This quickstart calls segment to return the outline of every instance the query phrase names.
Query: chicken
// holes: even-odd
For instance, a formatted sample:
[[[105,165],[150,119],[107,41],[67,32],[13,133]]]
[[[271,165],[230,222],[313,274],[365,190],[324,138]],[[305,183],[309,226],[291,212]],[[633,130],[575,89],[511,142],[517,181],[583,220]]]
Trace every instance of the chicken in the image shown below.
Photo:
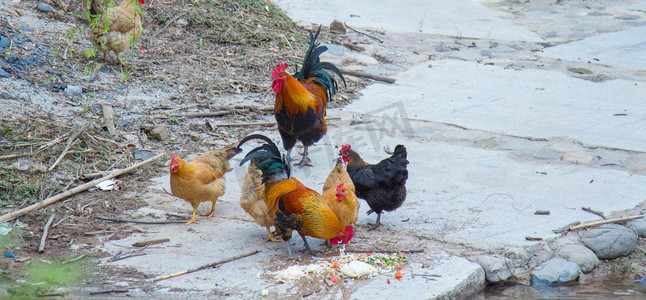
[[[307,251],[313,253],[305,237],[309,236],[328,240],[335,245],[341,242],[346,245],[350,240],[353,232],[352,226],[342,227],[337,217],[326,204],[324,200],[320,194],[306,186],[296,179],[291,177],[291,167],[285,156],[281,157],[281,153],[273,141],[266,136],[255,134],[243,138],[239,143],[238,148],[251,139],[262,139],[264,144],[248,152],[242,161],[241,165],[251,160],[262,173],[262,180],[265,185],[265,200],[270,210],[270,215],[274,215],[274,222],[287,246],[289,257],[293,256],[289,242],[293,229],[297,231],[303,240]]]
[[[345,80],[339,69],[329,62],[321,62],[319,56],[328,49],[315,42],[322,28],[320,26],[315,36],[310,31],[310,45],[304,59],[302,69],[293,75],[286,72],[288,65],[281,62],[273,71],[272,75],[273,79],[272,88],[276,94],[274,112],[278,128],[288,158],[291,162],[291,151],[298,139],[303,143],[304,151],[299,166],[311,165],[308,156],[308,147],[318,141],[326,134],[327,126],[325,118],[327,106],[327,102],[332,100],[338,89],[337,81],[325,70],[330,71],[338,75],[345,85]]]
[[[257,223],[267,229],[267,237],[264,242],[271,241],[280,242],[271,232],[270,227],[274,225],[273,216],[270,215],[270,209],[265,200],[265,194],[264,196],[265,187],[262,181],[262,173],[255,165],[253,159],[248,167],[247,172],[243,180],[243,184],[240,199],[240,205]]]
[[[123,64],[118,54],[124,50],[138,40],[142,32],[141,8],[140,5],[145,3],[145,0],[124,0],[117,6],[113,5],[112,0],[90,0],[90,14],[89,18],[90,22],[90,33],[89,37],[94,46],[98,48],[103,54],[103,60],[105,61],[107,52],[113,52],[118,63]]]
[[[187,225],[198,221],[195,217],[198,207],[201,202],[211,201],[212,205],[210,213],[200,215],[210,217],[214,216],[216,203],[219,197],[223,195],[225,191],[225,184],[223,177],[226,172],[230,171],[229,160],[236,154],[240,152],[237,147],[228,147],[199,155],[196,159],[188,163],[175,154],[170,164],[170,180],[171,192],[175,196],[185,200],[191,204],[193,208],[192,216]]]
[[[354,227],[358,217],[359,205],[355,193],[355,187],[348,173],[344,168],[341,158],[338,158],[335,166],[328,176],[323,187],[323,193],[322,195],[326,202],[326,203],[335,214],[343,227],[349,226]]]
[[[362,159],[358,153],[351,149],[351,145],[344,145],[340,151],[341,156],[346,165],[347,171],[355,186],[356,190],[356,196],[365,200],[371,209],[367,212],[369,214],[373,212],[377,212],[377,219],[371,230],[375,229],[381,225],[380,218],[383,211],[392,211],[400,207],[405,200],[407,192],[405,184],[408,178],[407,163],[408,165],[406,148],[402,145],[397,145],[391,157],[387,158],[376,164],[369,164]]]

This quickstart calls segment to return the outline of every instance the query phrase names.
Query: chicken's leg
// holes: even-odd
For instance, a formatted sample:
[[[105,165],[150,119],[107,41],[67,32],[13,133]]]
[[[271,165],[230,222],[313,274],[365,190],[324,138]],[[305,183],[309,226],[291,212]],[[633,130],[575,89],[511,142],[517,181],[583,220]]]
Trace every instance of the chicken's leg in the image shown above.
[[[124,65],[120,59],[119,54],[116,52],[114,52],[117,60],[117,63],[120,65]]]
[[[301,235],[301,237],[303,240],[305,246],[307,250],[310,254],[313,254],[314,253],[311,249],[304,235]]]
[[[217,210],[215,209],[216,203],[217,200],[213,200],[211,201],[212,203],[212,207],[209,213],[203,214],[199,214],[202,216],[212,217]]]
[[[289,242],[290,241],[285,240],[286,246],[287,244],[288,256],[291,258],[293,256]]]
[[[274,234],[271,231],[269,227],[266,227],[267,231],[267,238],[263,241],[266,242],[270,242],[268,241],[276,242],[280,242],[280,240],[276,238]]]
[[[382,212],[378,212],[377,215],[377,219],[375,223],[371,229],[369,229],[370,231],[375,230],[380,226],[381,226],[380,219]]]
[[[308,146],[304,146],[304,150],[303,155],[301,160],[298,164],[301,168],[305,166],[312,166],[311,164],[311,160],[307,157],[308,155]]]
[[[195,216],[199,205],[199,202],[197,205],[193,205],[193,210],[191,219],[185,224],[188,225],[192,223],[197,223],[197,220]]]

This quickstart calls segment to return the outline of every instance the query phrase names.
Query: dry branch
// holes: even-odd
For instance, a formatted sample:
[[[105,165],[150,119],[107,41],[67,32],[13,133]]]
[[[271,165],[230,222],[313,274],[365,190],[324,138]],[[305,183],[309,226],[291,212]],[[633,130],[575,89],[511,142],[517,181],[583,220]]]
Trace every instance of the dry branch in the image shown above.
[[[359,71],[350,70],[344,69],[340,69],[343,74],[364,78],[366,78],[389,83],[394,83],[396,80],[393,78],[385,76],[371,74]]]
[[[229,127],[238,126],[272,126],[276,124],[276,122],[252,122],[248,123],[225,123],[211,124],[215,127],[222,126],[220,127],[231,126]]]
[[[153,281],[158,281],[178,276],[186,274],[204,269],[213,268],[220,266],[222,264],[236,260],[256,254],[262,251],[259,250],[255,250],[244,254],[229,258],[216,262],[190,269],[180,272],[169,275],[163,276],[159,278],[154,279]]]
[[[122,222],[127,223],[148,224],[160,224],[181,223],[185,223],[189,220],[161,220],[157,221],[151,220],[153,221],[142,220],[124,219],[118,218],[98,217],[94,217],[97,219],[107,221]]]
[[[593,210],[589,207],[582,207],[582,210],[585,211],[595,214],[601,217],[602,219],[607,220],[607,218],[603,213],[599,211]]]
[[[48,231],[55,217],[55,214],[52,214],[48,220],[44,228],[40,243],[38,247],[38,251],[39,253],[43,253],[48,233]]]
[[[41,208],[65,198],[93,187],[97,184],[104,181],[121,175],[132,171],[140,167],[156,160],[165,155],[165,153],[161,153],[161,154],[136,164],[124,169],[118,169],[103,177],[78,186],[72,189],[48,198],[40,202],[13,212],[0,216],[0,223],[10,220],[23,215],[37,209]]]
[[[213,112],[205,112],[189,113],[178,115],[155,115],[155,118],[160,119],[168,119],[172,117],[179,118],[190,118],[211,117],[215,117],[222,116],[232,113],[229,111],[217,111]]]
[[[66,146],[61,154],[51,167],[47,171],[52,171],[64,157],[68,152],[74,142],[79,135],[87,129],[90,125],[90,123],[86,123],[83,127],[72,135],[68,140],[68,142]]]
[[[584,228],[592,227],[605,224],[611,223],[615,223],[632,220],[635,219],[644,218],[645,215],[639,215],[635,216],[626,217],[622,218],[612,219],[607,220],[594,222],[580,225],[571,227],[570,226],[569,230],[572,231]]]
[[[155,244],[159,244],[163,243],[168,242],[171,240],[167,238],[163,239],[160,239],[144,241],[133,243],[132,246],[137,247],[141,247]]]
[[[360,31],[351,27],[346,24],[348,23],[344,23],[345,27],[355,32],[365,36],[369,37],[378,41],[381,43],[384,41],[376,37]]]

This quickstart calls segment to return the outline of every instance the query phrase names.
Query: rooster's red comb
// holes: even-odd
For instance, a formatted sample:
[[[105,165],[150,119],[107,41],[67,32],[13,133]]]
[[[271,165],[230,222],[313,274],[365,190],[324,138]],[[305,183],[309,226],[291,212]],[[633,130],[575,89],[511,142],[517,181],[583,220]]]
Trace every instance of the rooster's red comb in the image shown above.
[[[342,187],[343,189],[344,183],[341,183],[337,186],[336,190],[338,193],[341,189]]]
[[[288,64],[284,63],[279,63],[279,65],[275,68],[273,69],[272,73],[272,77],[275,78],[277,77],[280,72],[282,72],[286,70],[288,66]]]
[[[344,152],[343,151],[351,149],[351,145],[347,144],[349,145],[343,145],[340,151],[340,152]]]

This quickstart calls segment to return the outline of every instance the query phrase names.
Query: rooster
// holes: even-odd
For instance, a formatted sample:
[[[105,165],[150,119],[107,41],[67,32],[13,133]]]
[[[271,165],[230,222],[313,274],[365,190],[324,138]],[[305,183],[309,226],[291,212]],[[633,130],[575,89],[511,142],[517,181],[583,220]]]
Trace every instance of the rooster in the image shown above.
[[[264,242],[272,241],[277,242],[280,242],[271,232],[270,227],[274,225],[273,217],[269,207],[265,201],[265,187],[262,181],[262,173],[255,165],[254,159],[252,160],[248,167],[247,172],[243,180],[243,184],[240,199],[240,205],[258,224],[266,228],[267,232],[267,237]]]
[[[321,29],[320,27],[314,36],[310,31],[310,43],[309,48],[305,56],[301,70],[292,75],[286,72],[288,65],[281,62],[272,72],[273,81],[272,88],[276,94],[274,112],[280,135],[289,160],[291,160],[291,152],[297,140],[302,141],[304,148],[303,156],[298,165],[301,167],[312,164],[308,156],[308,147],[318,141],[326,134],[327,126],[325,118],[327,106],[327,102],[332,100],[338,89],[338,85],[336,81],[326,70],[330,71],[338,75],[345,85],[345,80],[339,69],[330,62],[321,62],[319,56],[328,49],[316,42]]]
[[[342,227],[337,217],[326,204],[324,200],[320,194],[306,186],[296,179],[291,177],[291,167],[286,157],[282,156],[274,142],[266,136],[255,134],[243,138],[239,143],[238,148],[246,142],[253,139],[264,140],[264,144],[248,152],[241,162],[241,165],[251,160],[262,173],[262,180],[265,185],[265,200],[273,215],[275,224],[287,246],[288,254],[291,258],[292,254],[289,242],[291,238],[293,229],[297,231],[303,240],[306,248],[309,252],[313,253],[305,237],[309,236],[328,240],[335,245],[341,242],[346,245],[351,239],[353,232],[352,226]]]
[[[225,191],[225,183],[223,179],[224,174],[232,169],[229,166],[229,160],[236,154],[240,152],[238,148],[234,147],[228,147],[199,155],[196,159],[191,162],[186,162],[175,154],[170,164],[170,184],[172,194],[189,202],[193,208],[192,216],[187,225],[198,222],[195,216],[199,205],[202,202],[210,201],[212,205],[210,213],[200,215],[210,217],[214,216],[216,203],[219,197],[223,195]]]
[[[341,158],[338,158],[334,167],[328,176],[323,187],[323,191],[322,195],[326,202],[326,203],[335,214],[343,227],[348,226],[354,227],[358,218],[359,204],[355,192],[355,187],[349,175],[343,165]]]
[[[140,5],[144,4],[146,0],[123,0],[118,6],[114,6],[111,0],[86,0],[89,4],[89,17],[91,30],[89,37],[94,46],[98,48],[103,54],[103,59],[105,62],[107,52],[113,52],[118,63],[122,64],[118,53],[122,52],[135,41],[138,40],[142,32],[141,8]]]
[[[408,178],[407,163],[408,165],[406,148],[402,145],[397,145],[391,157],[387,158],[376,164],[369,164],[362,159],[358,153],[351,149],[351,145],[344,145],[340,151],[341,156],[346,165],[347,171],[355,185],[357,197],[365,199],[371,209],[367,213],[369,214],[373,212],[377,212],[377,219],[371,230],[374,230],[381,225],[380,218],[383,211],[392,211],[400,207],[405,200],[407,192],[405,184]]]

